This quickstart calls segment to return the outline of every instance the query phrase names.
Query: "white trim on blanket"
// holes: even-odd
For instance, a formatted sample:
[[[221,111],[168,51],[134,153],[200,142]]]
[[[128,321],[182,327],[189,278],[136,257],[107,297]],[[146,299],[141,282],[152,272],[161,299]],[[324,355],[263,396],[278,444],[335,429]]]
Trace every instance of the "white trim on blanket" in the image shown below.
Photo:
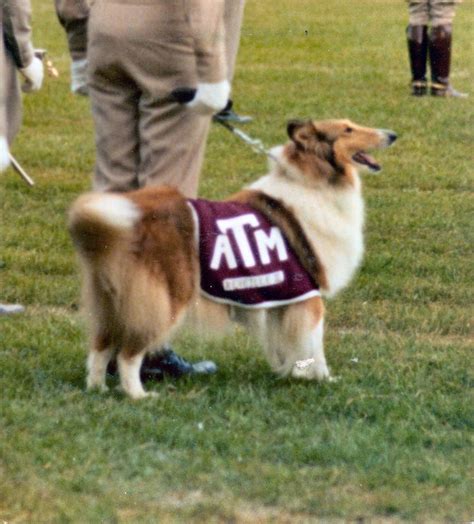
[[[213,296],[200,289],[201,295],[207,299],[218,303],[225,304],[233,306],[237,306],[241,308],[248,309],[265,309],[284,306],[304,301],[314,297],[321,296],[321,293],[317,290],[313,290],[309,292],[294,298],[285,300],[275,301],[269,301],[256,304],[246,304],[231,300]]]

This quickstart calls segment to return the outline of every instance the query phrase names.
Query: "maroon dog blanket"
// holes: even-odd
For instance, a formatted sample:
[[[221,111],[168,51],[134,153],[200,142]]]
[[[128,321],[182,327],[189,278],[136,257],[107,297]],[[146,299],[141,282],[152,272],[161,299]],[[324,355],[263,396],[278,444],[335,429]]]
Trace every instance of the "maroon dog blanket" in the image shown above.
[[[308,272],[304,268],[291,248],[281,229],[272,224],[264,214],[246,204],[233,201],[217,202],[200,199],[188,200],[195,215],[201,271],[201,291],[206,297],[216,301],[251,308],[274,307],[304,300],[311,297],[320,295],[318,288]]]

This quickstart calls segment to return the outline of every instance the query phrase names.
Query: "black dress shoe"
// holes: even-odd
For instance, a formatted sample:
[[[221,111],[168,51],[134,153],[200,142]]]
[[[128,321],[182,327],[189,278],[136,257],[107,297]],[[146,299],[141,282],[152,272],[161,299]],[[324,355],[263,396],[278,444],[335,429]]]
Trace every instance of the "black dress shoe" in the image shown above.
[[[168,346],[164,346],[165,348],[158,353],[147,355],[148,359],[144,359],[141,372],[146,371],[150,369],[153,373],[157,369],[161,370],[163,374],[176,378],[178,378],[184,375],[197,374],[212,374],[216,372],[217,367],[213,361],[201,361],[193,364],[177,354]]]
[[[140,372],[141,381],[153,380],[157,381],[162,380],[165,375],[178,378],[184,375],[197,374],[212,374],[217,371],[217,367],[213,361],[202,361],[192,364],[177,354],[167,345],[163,349],[155,353],[148,354],[144,357]],[[107,373],[113,376],[117,376],[117,364],[115,359],[108,363]]]
[[[213,116],[213,121],[224,122],[239,124],[243,124],[251,122],[252,118],[249,116],[243,116],[236,113],[232,108],[233,104],[232,100],[229,100],[225,108],[218,113]]]

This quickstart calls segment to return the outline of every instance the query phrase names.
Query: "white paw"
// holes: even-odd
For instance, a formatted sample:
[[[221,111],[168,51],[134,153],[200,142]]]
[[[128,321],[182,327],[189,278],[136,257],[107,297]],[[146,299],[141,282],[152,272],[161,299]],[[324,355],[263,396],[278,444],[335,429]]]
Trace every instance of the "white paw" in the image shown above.
[[[316,362],[314,358],[309,358],[311,359],[301,360],[296,362],[291,372],[292,376],[299,379],[312,380],[317,380],[321,381],[326,380],[330,380],[331,378],[329,370],[325,362]]]
[[[104,393],[108,391],[109,389],[106,384],[92,383],[88,383],[87,386],[87,391],[96,391],[100,393]]]
[[[144,391],[140,392],[128,393],[129,396],[134,400],[139,400],[147,398],[156,398],[160,395],[157,392],[153,391]]]

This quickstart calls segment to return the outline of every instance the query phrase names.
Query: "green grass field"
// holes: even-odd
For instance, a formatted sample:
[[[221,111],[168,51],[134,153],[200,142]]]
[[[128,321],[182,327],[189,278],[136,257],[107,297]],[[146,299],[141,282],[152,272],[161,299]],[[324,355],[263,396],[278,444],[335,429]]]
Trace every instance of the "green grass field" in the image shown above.
[[[452,82],[458,89],[472,92],[469,100],[414,99],[408,96],[408,67],[404,32],[408,13],[403,0],[248,1],[234,92],[237,109],[256,118],[247,131],[270,145],[285,141],[286,119],[348,117],[361,124],[397,130],[400,138],[393,149],[376,155],[385,168],[381,175],[364,178],[367,207],[367,248],[364,264],[349,288],[327,304],[326,354],[333,373],[341,378],[336,384],[305,383],[273,377],[256,343],[239,332],[219,343],[206,344],[185,335],[176,341],[176,351],[191,359],[214,358],[220,369],[215,376],[148,385],[160,393],[160,398],[133,403],[118,392],[97,395],[84,392],[86,331],[78,309],[79,281],[73,251],[65,227],[65,212],[75,196],[89,188],[94,161],[93,129],[87,100],[71,96],[68,85],[69,60],[63,35],[49,0],[33,0],[35,45],[47,48],[61,74],[59,80],[47,79],[42,92],[24,99],[24,126],[12,150],[38,184],[30,190],[11,169],[0,175],[0,301],[26,304],[24,315],[0,318],[0,523],[272,522],[469,522],[474,516],[472,473],[472,368],[473,198],[472,153],[474,114],[474,2],[467,0],[460,6],[455,23]],[[216,127],[211,132],[201,187],[203,197],[223,197],[266,171],[265,161],[224,130]]]

